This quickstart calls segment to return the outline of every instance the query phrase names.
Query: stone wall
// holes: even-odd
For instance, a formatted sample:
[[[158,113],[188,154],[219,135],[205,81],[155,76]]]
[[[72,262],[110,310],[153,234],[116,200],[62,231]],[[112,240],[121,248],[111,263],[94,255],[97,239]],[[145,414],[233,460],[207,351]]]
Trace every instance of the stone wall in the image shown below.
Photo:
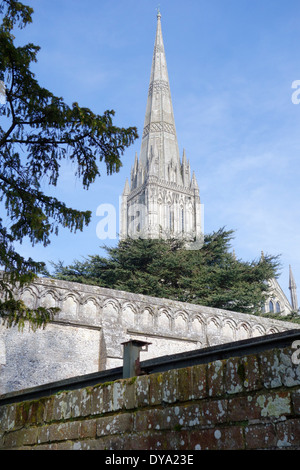
[[[276,333],[300,326],[286,322],[266,319],[260,317],[184,303],[75,283],[42,278],[24,290],[20,295],[30,306],[55,306],[61,309],[55,320],[44,329],[33,332],[26,326],[22,333],[16,328],[8,329],[0,325],[0,394],[36,386],[55,381],[117,367],[122,365],[123,351],[122,342],[134,339],[151,342],[148,352],[142,352],[141,361],[157,357],[248,338]]]
[[[171,450],[230,449],[300,449],[300,365],[294,364],[292,347],[284,347],[245,356],[231,358],[174,370],[126,379],[71,391],[65,391],[33,401],[14,403],[0,406],[0,448],[18,450],[26,449],[51,450],[95,450]]]

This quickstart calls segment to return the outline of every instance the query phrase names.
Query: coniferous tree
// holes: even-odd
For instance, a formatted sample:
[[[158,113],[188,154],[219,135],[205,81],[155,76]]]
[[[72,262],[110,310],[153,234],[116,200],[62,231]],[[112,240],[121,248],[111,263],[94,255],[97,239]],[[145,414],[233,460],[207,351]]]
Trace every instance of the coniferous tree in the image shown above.
[[[203,247],[198,250],[187,250],[182,242],[175,240],[158,240],[128,239],[120,242],[116,248],[106,248],[108,256],[106,258],[98,255],[90,256],[83,262],[76,261],[73,265],[64,267],[63,263],[54,264],[55,270],[53,276],[59,279],[97,285],[104,287],[198,304],[247,313],[255,313],[260,312],[262,303],[268,294],[268,280],[277,275],[278,263],[278,256],[268,256],[249,262],[245,262],[236,258],[230,250],[230,243],[233,237],[233,231],[226,231],[222,228],[218,232],[205,236]]]
[[[1,90],[0,115],[1,119],[0,134],[0,201],[10,221],[8,225],[0,216],[0,268],[5,272],[0,279],[0,315],[8,325],[21,324],[27,319],[35,326],[44,325],[55,312],[50,309],[30,310],[24,303],[14,300],[14,287],[23,285],[32,281],[37,274],[43,272],[44,264],[21,256],[14,247],[14,242],[21,242],[25,236],[34,244],[38,243],[49,244],[51,234],[57,234],[59,226],[67,227],[72,231],[82,230],[89,222],[91,217],[91,211],[80,211],[67,206],[56,198],[48,196],[41,188],[41,180],[55,186],[59,177],[61,160],[68,159],[74,163],[77,177],[81,180],[86,190],[100,174],[99,163],[103,162],[108,174],[116,173],[121,166],[121,156],[126,148],[138,137],[135,126],[126,129],[114,126],[113,121],[114,111],[108,110],[102,115],[98,115],[74,102],[72,106],[68,106],[62,98],[55,96],[48,90],[40,86],[31,69],[31,64],[37,61],[38,46],[31,43],[23,46],[15,46],[14,30],[18,27],[22,28],[31,23],[33,9],[15,0],[1,0],[0,5],[0,12],[2,19],[0,26],[0,78]]]

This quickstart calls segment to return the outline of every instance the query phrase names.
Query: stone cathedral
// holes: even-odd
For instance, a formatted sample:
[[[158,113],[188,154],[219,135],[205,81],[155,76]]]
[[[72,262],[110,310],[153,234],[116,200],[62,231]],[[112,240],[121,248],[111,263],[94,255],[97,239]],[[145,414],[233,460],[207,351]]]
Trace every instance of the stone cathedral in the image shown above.
[[[161,25],[161,13],[157,14],[157,28],[153,56],[146,111],[139,159],[136,153],[134,164],[131,173],[130,184],[127,179],[122,197],[122,211],[120,233],[120,238],[132,237],[156,239],[160,238],[181,238],[188,241],[200,241],[202,233],[201,226],[201,209],[198,184],[194,172],[191,177],[191,168],[184,150],[181,160],[178,146],[172,102]]]
[[[193,244],[187,243],[186,247],[201,248],[203,237],[203,227],[201,221],[202,216],[198,183],[194,171],[192,175],[189,162],[184,151],[181,160],[179,153],[166,59],[161,26],[161,16],[160,11],[157,16],[157,26],[152,63],[140,155],[135,155],[134,164],[131,171],[130,184],[127,178],[122,196],[120,234],[120,239],[133,238],[169,239],[173,238],[182,239]],[[270,280],[270,297],[262,307],[262,312],[279,313],[285,315],[298,310],[298,305],[295,280],[290,266],[289,273],[290,302],[275,278]]]
[[[16,296],[31,308],[46,307],[57,307],[59,312],[46,328],[32,332],[28,324],[21,335],[17,327],[8,328],[0,323],[0,395],[69,378],[120,367],[123,363],[123,344],[131,339],[143,341],[149,344],[149,350],[143,352],[143,360],[179,353],[300,328],[299,324],[283,321],[285,315],[298,310],[295,279],[290,268],[290,280],[291,304],[275,279],[270,280],[270,297],[262,308],[267,312],[281,313],[283,319],[268,318],[186,303],[56,279],[39,278],[31,284],[16,292]],[[161,16],[158,12],[157,28],[140,156],[135,157],[130,180],[126,182],[123,194],[122,209],[121,238],[181,238],[186,241],[186,248],[197,248],[203,238],[203,225],[198,184],[184,152],[180,160],[161,27]]]

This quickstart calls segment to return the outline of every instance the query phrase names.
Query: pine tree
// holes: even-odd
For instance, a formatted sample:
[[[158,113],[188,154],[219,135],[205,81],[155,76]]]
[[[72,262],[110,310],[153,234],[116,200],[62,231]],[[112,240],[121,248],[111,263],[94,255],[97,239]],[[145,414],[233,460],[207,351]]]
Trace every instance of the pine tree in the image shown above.
[[[32,281],[38,273],[43,272],[44,264],[21,256],[14,248],[14,242],[21,242],[26,236],[32,244],[41,243],[45,246],[49,244],[51,235],[57,234],[60,226],[66,227],[75,232],[82,229],[90,222],[91,211],[80,211],[67,206],[56,198],[46,195],[41,188],[41,180],[55,187],[60,173],[60,161],[66,158],[75,164],[77,177],[81,180],[84,188],[88,189],[100,174],[100,161],[104,164],[109,175],[120,170],[123,151],[137,138],[137,131],[134,126],[126,129],[114,126],[113,122],[114,110],[106,110],[103,115],[98,115],[74,102],[72,106],[68,106],[63,99],[54,95],[40,85],[31,70],[31,64],[37,61],[38,46],[32,44],[16,47],[13,33],[17,27],[22,28],[32,22],[33,9],[15,0],[1,0],[0,7],[2,21],[0,28],[0,74],[1,94],[0,111],[1,121],[0,134],[0,200],[10,220],[9,225],[0,218],[0,267],[4,272],[0,282],[0,315],[8,325],[23,324],[25,319],[29,320],[35,327],[44,325],[56,311],[49,309],[30,310],[22,302],[14,300],[14,289]]]

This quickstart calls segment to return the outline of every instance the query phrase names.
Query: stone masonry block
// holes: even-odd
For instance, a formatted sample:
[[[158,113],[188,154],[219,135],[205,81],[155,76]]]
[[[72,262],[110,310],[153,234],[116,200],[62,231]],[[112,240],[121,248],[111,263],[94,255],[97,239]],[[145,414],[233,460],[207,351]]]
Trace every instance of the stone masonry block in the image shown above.
[[[163,451],[168,450],[183,450],[188,448],[188,433],[184,431],[173,431],[167,432],[155,431],[151,431],[146,434],[140,435],[131,440],[131,449],[133,443],[137,442],[138,447],[137,448],[141,450],[143,449]],[[133,447],[134,450],[136,447]]]
[[[278,448],[291,448],[300,449],[300,419],[291,419],[286,421],[277,423],[276,426],[278,440],[277,445]]]
[[[101,413],[108,413],[113,411],[113,383],[106,383],[100,386],[100,387],[102,391],[102,400],[103,400]]]
[[[193,382],[193,377],[192,370],[191,366],[186,368],[178,369],[178,400],[182,402],[187,401],[190,399],[191,391],[191,386]]]
[[[291,394],[292,402],[293,411],[296,415],[300,415],[300,389],[298,390],[297,390]]]
[[[112,406],[114,412],[119,411],[123,409],[124,405],[124,391],[125,389],[123,380],[119,381],[117,381],[113,383],[112,388]]]
[[[97,423],[97,437],[101,437],[109,435],[129,433],[133,430],[133,425],[134,419],[132,413],[123,413],[114,416],[110,416],[106,417],[98,418]]]
[[[29,414],[29,412],[30,402],[21,402],[16,405],[15,416],[14,428],[16,429],[24,427],[27,421]]]
[[[201,423],[206,426],[209,425],[218,425],[227,422],[227,413],[228,403],[227,399],[222,399],[218,400],[204,400],[200,403],[201,415]]]
[[[80,391],[81,395],[80,400],[80,413],[82,417],[85,417],[91,415],[92,411],[92,399],[93,387],[88,387],[81,390]]]
[[[259,420],[261,417],[261,407],[257,401],[254,396],[249,395],[247,396],[241,396],[232,398],[228,400],[227,412],[227,416],[228,422],[232,422],[251,421]]]
[[[281,375],[279,371],[279,359],[277,350],[272,350],[268,351],[265,351],[258,354],[258,358],[260,363],[261,375],[261,380],[264,387],[269,389],[274,388],[280,387],[282,384]]]
[[[178,401],[187,401],[193,399],[201,399],[207,395],[206,388],[206,365],[200,365],[179,369],[178,370]]]
[[[232,394],[239,393],[243,391],[243,385],[245,378],[245,366],[241,363],[239,358],[231,358],[227,360],[225,371],[225,389],[228,394]]]
[[[76,418],[80,416],[81,416],[81,396],[82,398],[81,390],[72,390],[68,395],[68,402],[70,413],[70,417],[72,418]]]
[[[8,408],[6,418],[6,428],[7,430],[11,430],[17,428],[16,420],[17,418],[17,410],[18,404],[11,404],[13,405],[9,405]]]
[[[139,376],[136,378],[135,385],[136,401],[137,407],[141,407],[148,406],[149,404],[149,385],[150,381],[148,375],[143,375],[145,376]]]
[[[74,443],[71,441],[63,441],[55,444],[51,444],[49,447],[49,450],[64,451],[69,451],[73,449],[73,447]]]
[[[233,426],[231,427],[225,427],[219,428],[217,427],[192,431],[189,434],[189,449],[194,450],[239,450],[245,448],[243,433],[243,428],[238,426]]]
[[[250,355],[244,357],[240,359],[240,367],[239,374],[240,372],[240,377],[244,379],[243,381],[243,385],[247,391],[253,391],[261,389],[262,385],[260,377],[259,361],[256,355]],[[244,373],[244,378],[243,376]]]
[[[173,428],[175,430],[188,429],[196,427],[202,425],[202,416],[201,409],[199,404],[191,404],[189,405],[181,406],[177,406],[173,408],[174,418],[177,418],[177,422]]]
[[[299,361],[295,361],[293,356],[294,350],[290,347],[280,351],[279,356],[280,365],[279,366],[279,374],[281,375],[281,379],[284,386],[288,387],[292,387],[300,385],[300,364],[296,363]]]
[[[68,394],[66,393],[68,392],[62,392],[57,394],[53,397],[52,419],[55,421],[62,421],[66,419],[71,416],[67,399]]]
[[[90,413],[91,415],[95,415],[102,414],[103,412],[103,387],[100,385],[96,385],[98,386],[93,387],[90,392]]]
[[[22,443],[23,446],[33,445],[36,444],[37,440],[38,432],[38,428],[36,427],[32,427],[30,428],[24,428],[26,429],[22,430],[23,434]]]
[[[23,443],[23,439],[24,435],[23,430],[18,430],[20,431],[11,432],[3,436],[3,444],[5,449],[12,449],[17,447],[21,447]]]
[[[266,449],[276,447],[277,440],[275,428],[274,424],[263,423],[265,424],[261,424],[249,426],[245,427],[245,435],[246,449],[252,450],[255,449]]]
[[[153,406],[154,405],[158,405],[162,403],[162,391],[163,375],[160,373],[156,373],[154,374],[150,374],[149,377],[149,404]]]
[[[43,424],[45,420],[47,409],[47,405],[48,401],[45,399],[39,399],[41,400],[37,400],[30,402],[26,402],[23,404],[25,409],[26,406],[27,408],[27,417],[26,424],[35,425]]]
[[[80,422],[80,431],[79,429],[80,437],[81,439],[94,438],[96,438],[97,428],[97,419],[87,419]]]
[[[38,428],[38,432],[37,441],[38,444],[42,444],[49,443],[50,441],[50,427],[53,425],[46,425]]]
[[[207,387],[207,365],[205,364],[199,364],[201,365],[196,365],[192,367],[192,380],[190,385],[191,391],[191,393],[189,399],[200,399],[204,398],[208,396]]]
[[[134,377],[125,381],[124,382],[124,393],[123,397],[124,401],[124,407],[127,411],[128,410],[136,408],[137,399],[136,401],[135,383],[138,377]]]
[[[105,450],[105,447],[102,439],[90,438],[92,439],[85,439],[77,441],[72,443],[72,449],[70,450],[81,450],[85,451],[90,450]]]
[[[63,420],[70,419],[72,416],[72,402],[73,392],[62,392],[64,393],[59,393],[55,398],[56,412],[55,412],[57,420]]]
[[[183,429],[187,429],[195,427],[201,425],[202,423],[201,406],[198,404],[192,404],[178,405],[174,406],[161,410],[160,427],[156,426],[155,429],[169,430],[174,431],[179,431]]]
[[[130,442],[131,443],[132,441],[133,450],[135,447],[135,443],[129,435],[120,435],[117,434],[113,435],[105,436],[101,438],[100,438],[95,441],[95,450],[114,450],[118,451],[127,450]]]
[[[45,403],[44,422],[47,423],[51,422],[53,419],[53,414],[54,398],[55,397],[51,396],[46,399]]]
[[[255,406],[259,406],[261,411],[261,418],[271,418],[274,420],[281,418],[281,419],[291,414],[292,409],[291,404],[291,396],[289,392],[283,391],[278,391],[275,393],[261,394],[256,397],[254,402]]]
[[[4,406],[0,407],[0,424],[1,422],[0,431],[0,437],[8,428],[8,413],[9,407],[7,406]]]
[[[49,426],[49,438],[50,442],[70,440],[74,440],[79,439],[80,435],[80,422],[76,421],[69,421],[71,422],[67,422],[58,424],[53,424]]]
[[[168,410],[152,408],[147,410],[140,410],[135,413],[134,420],[134,429],[137,433],[151,430],[170,429],[164,426],[164,417]]]
[[[173,369],[165,372],[163,374],[162,395],[162,399],[164,403],[173,403],[177,401],[178,400],[177,395],[178,397],[178,371],[177,369]]]
[[[207,380],[208,394],[210,397],[223,395],[225,390],[224,383],[224,370],[226,361],[217,360],[217,361],[208,364],[207,369]]]

